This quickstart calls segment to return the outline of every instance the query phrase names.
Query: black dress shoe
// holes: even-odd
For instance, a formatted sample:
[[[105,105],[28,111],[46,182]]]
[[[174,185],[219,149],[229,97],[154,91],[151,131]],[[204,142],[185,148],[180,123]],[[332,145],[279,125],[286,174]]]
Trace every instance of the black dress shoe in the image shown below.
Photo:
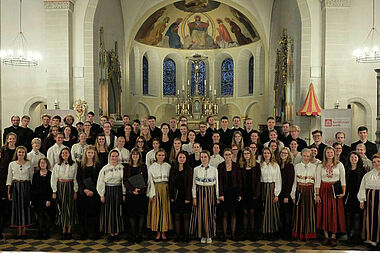
[[[225,242],[226,242],[226,236],[224,235],[222,235],[220,239],[220,241]]]
[[[62,233],[61,236],[61,240],[66,240],[66,233]]]
[[[183,241],[186,243],[189,243],[190,241],[189,237],[187,236],[185,236]]]
[[[142,236],[140,235],[136,238],[135,242],[137,243],[141,243],[142,241]]]
[[[43,240],[44,238],[43,234],[42,233],[38,233],[38,234],[35,238],[35,240]]]
[[[50,233],[45,233],[43,237],[43,239],[45,239],[46,240],[51,238]]]
[[[66,233],[66,238],[67,240],[71,240],[72,238],[72,234],[70,233]]]

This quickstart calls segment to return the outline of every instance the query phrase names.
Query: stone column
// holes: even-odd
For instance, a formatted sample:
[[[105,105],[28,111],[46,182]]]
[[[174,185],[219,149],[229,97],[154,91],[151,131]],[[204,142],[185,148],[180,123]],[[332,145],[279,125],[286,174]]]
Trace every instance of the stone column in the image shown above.
[[[376,116],[377,124],[376,139],[376,143],[379,149],[380,145],[380,69],[375,69],[376,74],[377,78],[377,118]]]
[[[71,109],[73,102],[73,81],[72,68],[73,64],[72,49],[72,14],[74,7],[74,0],[44,0],[44,4],[46,17],[45,19],[46,37],[47,41],[46,46],[46,60],[45,58],[47,69],[47,103],[48,109],[53,109],[55,99],[59,102],[60,109]]]

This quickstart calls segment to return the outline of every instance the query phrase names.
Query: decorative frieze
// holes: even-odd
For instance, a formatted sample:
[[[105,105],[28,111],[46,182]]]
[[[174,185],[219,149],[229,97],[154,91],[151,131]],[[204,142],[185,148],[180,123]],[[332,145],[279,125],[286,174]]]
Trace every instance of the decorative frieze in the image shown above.
[[[351,5],[351,0],[321,0],[322,4],[322,8],[335,7],[350,7]]]
[[[74,1],[70,0],[44,0],[44,5],[45,9],[60,9],[73,11],[74,7]]]

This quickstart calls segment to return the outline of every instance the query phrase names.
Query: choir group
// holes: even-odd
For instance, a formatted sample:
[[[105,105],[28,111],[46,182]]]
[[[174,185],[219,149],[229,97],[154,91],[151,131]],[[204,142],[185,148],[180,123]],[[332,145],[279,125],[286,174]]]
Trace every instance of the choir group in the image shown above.
[[[81,240],[91,235],[93,239],[99,238],[99,233],[106,233],[109,241],[117,240],[121,231],[129,231],[134,242],[142,242],[145,227],[155,232],[155,241],[167,240],[167,232],[174,227],[177,241],[199,238],[202,243],[211,243],[218,229],[221,241],[246,239],[257,240],[260,233],[264,239],[273,240],[279,238],[308,240],[320,237],[324,245],[337,246],[337,236],[347,235],[347,242],[351,244],[367,243],[375,248],[380,240],[380,155],[375,144],[367,140],[368,130],[365,126],[358,128],[359,140],[349,146],[345,144],[345,133],[337,131],[334,146],[326,146],[322,141],[322,131],[316,130],[312,132],[314,143],[309,146],[299,137],[300,127],[284,122],[281,129],[276,130],[274,117],[268,117],[266,128],[260,132],[254,129],[252,119],[246,118],[241,129],[241,117],[235,116],[232,121],[233,128],[229,128],[229,118],[223,115],[220,120],[220,128],[216,129],[215,117],[209,116],[206,122],[199,122],[199,133],[188,129],[187,117],[174,118],[157,128],[155,116],[131,122],[127,114],[123,118],[124,127],[113,128],[114,119],[102,115],[100,126],[94,122],[94,113],[88,112],[87,121],[73,125],[74,119],[71,115],[65,117],[62,124],[60,116],[42,115],[42,124],[33,131],[28,126],[30,118],[24,115],[21,120],[17,115],[11,118],[12,125],[4,130],[3,138],[4,144],[0,151],[0,237],[3,237],[3,228],[6,224],[18,229],[18,238],[26,238],[26,228],[35,223],[38,227],[38,238],[49,238],[53,222],[60,227],[62,240],[72,239],[72,226],[79,223]]]

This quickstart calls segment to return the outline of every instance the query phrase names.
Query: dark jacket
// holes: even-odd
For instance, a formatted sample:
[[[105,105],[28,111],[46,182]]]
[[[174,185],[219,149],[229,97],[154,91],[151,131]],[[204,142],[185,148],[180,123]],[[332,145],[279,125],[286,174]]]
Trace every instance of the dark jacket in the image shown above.
[[[367,140],[368,141],[364,144],[366,148],[366,153],[367,158],[371,160],[372,156],[377,153],[377,148],[376,144]],[[361,140],[358,140],[358,141],[351,144],[351,147],[353,151],[355,151],[358,144],[363,143]]]
[[[220,135],[220,143],[222,143],[224,147],[231,147],[231,144],[233,136],[233,131],[231,129],[227,128],[225,132],[221,127],[218,131]]]
[[[294,180],[295,173],[293,164],[291,163],[287,163],[289,164],[285,164],[284,168],[281,168],[282,187],[281,192],[279,196],[281,199],[286,198],[292,198],[290,197],[290,193],[291,193]]]
[[[130,183],[128,179],[130,176],[131,178],[131,171],[132,167],[130,164],[126,164],[124,167],[123,173],[123,183],[126,189],[128,195],[129,194],[134,194],[132,193],[135,189]],[[148,178],[148,172],[147,168],[145,164],[143,164],[137,168],[139,168],[139,174],[140,172],[143,176],[144,180],[147,186]],[[147,188],[143,188],[145,189],[140,189],[139,194],[140,195],[146,196],[146,192]]]
[[[251,190],[253,195],[255,199],[259,199],[261,191],[261,173],[260,164],[256,162],[256,166],[251,168],[252,172],[252,188]],[[248,192],[250,190],[245,188],[246,184],[247,186],[247,180],[248,180],[244,175],[245,168],[243,168],[241,169],[242,177],[242,185],[243,195],[245,195],[244,192]]]
[[[232,186],[237,189],[237,193],[240,197],[242,193],[242,181],[241,170],[237,163],[232,163]],[[224,196],[224,192],[225,188],[227,185],[227,177],[226,164],[227,163],[223,162],[218,165],[218,176],[219,192],[219,196]]]
[[[51,182],[51,174],[53,174],[49,171],[48,170],[46,176],[40,176],[40,171],[36,171],[33,176],[33,179],[31,189],[32,201],[32,205],[35,209],[36,212],[42,211],[42,210],[46,209],[46,202],[49,201],[51,202],[51,207],[53,206],[52,201],[53,201],[52,196],[52,190],[50,182]]]
[[[3,197],[7,198],[7,190],[6,183],[8,172],[8,167],[10,162],[12,161],[15,150],[6,149],[4,145],[0,150],[1,154],[0,165],[0,198],[4,198]]]
[[[187,165],[185,165],[184,168],[184,178],[185,176],[184,184],[185,184],[183,188],[181,188],[185,190],[185,200],[191,201],[192,197],[192,193],[193,175],[193,169],[191,168]],[[175,181],[179,172],[178,169],[178,165],[174,165],[171,169],[170,171],[169,180],[169,193],[170,199],[172,199],[176,200],[176,190],[181,190],[176,187],[179,183]]]
[[[78,189],[78,193],[84,195],[85,195],[84,190],[86,189],[90,190],[94,192],[94,194],[97,194],[96,187],[99,174],[100,170],[101,170],[101,166],[99,163],[95,164],[96,165],[91,168],[91,170],[87,169],[87,167],[83,167],[79,162],[78,165],[77,175]],[[87,185],[83,182],[88,178],[91,178],[92,185]],[[88,188],[93,188],[91,187],[95,187],[95,189],[90,189]]]
[[[35,133],[34,131],[35,136],[41,139],[41,143],[43,143],[47,136],[48,136],[50,128],[50,125],[49,125],[46,127],[45,127],[42,125],[39,126],[35,128]]]

